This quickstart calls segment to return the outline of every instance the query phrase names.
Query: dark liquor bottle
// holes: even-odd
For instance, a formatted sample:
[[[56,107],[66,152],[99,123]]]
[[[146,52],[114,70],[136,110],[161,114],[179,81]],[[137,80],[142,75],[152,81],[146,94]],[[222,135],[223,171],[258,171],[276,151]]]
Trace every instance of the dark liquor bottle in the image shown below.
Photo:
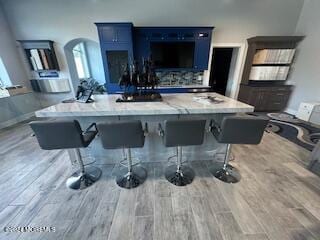
[[[131,85],[130,69],[128,63],[122,75],[119,80],[119,85],[120,87],[124,87],[124,91],[126,92],[128,87],[132,86]]]
[[[136,88],[135,89],[138,87],[139,83],[139,75],[138,62],[136,61],[134,61],[134,64],[132,66],[132,72],[131,81],[132,85]]]
[[[142,71],[141,78],[141,87],[146,89],[147,85],[148,71],[147,60],[143,59]]]
[[[150,85],[152,90],[154,90],[154,89],[159,83],[159,79],[156,74],[155,69],[154,62],[152,60],[152,56],[150,56],[149,65],[149,85]]]

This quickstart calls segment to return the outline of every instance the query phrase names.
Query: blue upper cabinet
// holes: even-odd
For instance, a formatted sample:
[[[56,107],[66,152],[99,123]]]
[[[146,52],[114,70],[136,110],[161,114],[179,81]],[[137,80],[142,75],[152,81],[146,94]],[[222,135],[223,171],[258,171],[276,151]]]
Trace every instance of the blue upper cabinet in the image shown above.
[[[161,48],[161,42],[165,43],[179,43],[176,45],[185,46],[192,46],[193,56],[191,62],[187,67],[173,68],[157,68],[157,70],[175,70],[202,71],[208,69],[209,56],[211,41],[213,27],[133,27],[133,23],[96,23],[98,31],[102,57],[104,66],[106,82],[106,86],[108,93],[122,92],[118,85],[119,80],[127,65],[131,65],[135,59],[140,64],[142,64],[142,59],[146,59],[152,56],[151,47],[158,43]]]
[[[209,57],[210,49],[211,44],[212,30],[205,28],[201,28],[203,29],[198,29],[195,33],[195,38],[196,38],[194,62],[194,68],[200,70],[207,70],[208,68]]]
[[[107,42],[111,43],[115,42],[116,36],[116,31],[115,33],[114,28],[115,27],[107,25],[109,26],[103,26],[99,27],[99,31],[100,39],[103,43],[109,43]]]
[[[140,62],[142,58],[149,58],[152,54],[150,45],[155,42],[189,42],[194,43],[194,60],[192,68],[184,69],[180,70],[202,71],[208,69],[209,56],[211,41],[213,27],[134,27],[134,53],[135,59]]]
[[[107,43],[128,43],[132,42],[132,24],[129,23],[115,24],[114,23],[108,24],[97,23],[99,33],[101,37],[102,42]]]
[[[98,30],[102,58],[105,72],[106,86],[108,93],[120,92],[121,90],[118,84],[121,77],[123,73],[127,66],[133,63],[133,56],[132,23],[96,23]]]

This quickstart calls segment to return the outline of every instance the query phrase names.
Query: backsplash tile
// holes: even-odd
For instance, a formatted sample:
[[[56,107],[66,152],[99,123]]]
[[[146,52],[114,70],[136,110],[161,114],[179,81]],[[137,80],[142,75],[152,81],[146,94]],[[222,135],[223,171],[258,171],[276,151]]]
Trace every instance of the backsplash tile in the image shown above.
[[[203,84],[203,71],[194,72],[192,71],[159,71],[155,74],[159,77],[160,81],[159,86],[202,86]]]

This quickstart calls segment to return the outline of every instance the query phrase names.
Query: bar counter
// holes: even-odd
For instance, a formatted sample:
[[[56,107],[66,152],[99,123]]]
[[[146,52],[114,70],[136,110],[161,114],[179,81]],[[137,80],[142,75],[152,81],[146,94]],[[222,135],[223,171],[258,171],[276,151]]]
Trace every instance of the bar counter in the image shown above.
[[[183,93],[179,94],[162,94],[163,102],[149,102],[123,103],[115,102],[120,95],[93,95],[94,103],[81,103],[77,102],[69,103],[62,103],[37,111],[35,115],[39,118],[70,119],[77,119],[84,129],[93,122],[132,120],[141,120],[143,124],[147,123],[148,129],[144,148],[140,149],[133,149],[134,156],[145,162],[152,162],[165,161],[171,156],[175,154],[175,149],[171,148],[165,148],[160,137],[157,130],[159,124],[166,120],[175,119],[206,119],[208,125],[210,120],[222,117],[226,114],[231,114],[251,112],[255,109],[251,106],[216,93]],[[185,160],[212,160],[215,153],[224,151],[224,145],[218,144],[213,137],[211,133],[207,132],[202,146],[184,147],[184,156]],[[104,164],[109,163],[117,163],[121,159],[122,151],[116,150],[107,150],[103,149],[98,136],[91,145],[86,149],[82,150],[86,162],[96,161],[96,163]],[[216,103],[198,98],[210,96],[223,101]],[[72,161],[74,159],[71,151],[69,152]]]

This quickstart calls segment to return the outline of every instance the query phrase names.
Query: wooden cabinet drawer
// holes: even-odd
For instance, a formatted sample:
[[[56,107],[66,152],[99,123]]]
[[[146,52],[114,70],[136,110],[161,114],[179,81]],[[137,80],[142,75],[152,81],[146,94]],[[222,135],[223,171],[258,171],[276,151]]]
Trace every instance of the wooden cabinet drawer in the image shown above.
[[[270,91],[268,92],[272,91],[281,93],[284,92],[289,92],[291,91],[291,87],[255,87],[254,89],[257,91]]]
[[[287,102],[285,101],[272,101],[274,102],[270,102],[267,107],[267,110],[270,111],[278,111],[283,110],[286,106]]]
[[[275,87],[274,86],[273,91],[290,91],[291,90],[291,86],[287,86],[289,87],[286,86],[284,87]]]
[[[264,112],[273,111],[282,111],[286,106],[290,96],[291,92],[291,86],[264,86],[260,87],[242,86],[241,87],[239,95],[239,100],[247,103],[255,107],[255,111],[266,111]]]
[[[272,92],[274,93],[270,93],[270,100],[276,102],[280,102],[287,101],[290,95],[290,92]]]

